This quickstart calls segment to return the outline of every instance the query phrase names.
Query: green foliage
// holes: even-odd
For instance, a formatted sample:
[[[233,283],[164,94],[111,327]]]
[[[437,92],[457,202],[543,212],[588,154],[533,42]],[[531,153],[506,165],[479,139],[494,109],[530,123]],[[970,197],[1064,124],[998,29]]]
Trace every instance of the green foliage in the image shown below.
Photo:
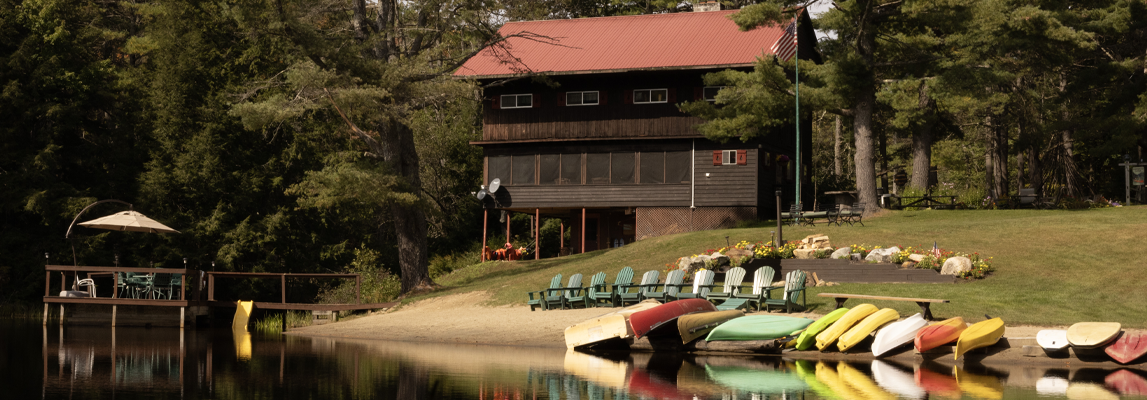
[[[396,276],[385,269],[382,263],[382,254],[370,248],[361,247],[354,250],[354,259],[345,272],[361,275],[360,292],[356,293],[356,281],[348,279],[340,280],[336,285],[328,286],[319,292],[317,298],[320,303],[348,304],[357,302],[357,295],[361,292],[361,302],[366,303],[382,303],[392,301],[400,294],[401,284]]]
[[[284,314],[287,319],[287,329],[310,326],[313,318],[309,312],[301,311],[288,311],[284,313],[269,314],[264,317],[252,322],[252,326],[254,331],[266,334],[278,334],[282,333],[283,322]]]

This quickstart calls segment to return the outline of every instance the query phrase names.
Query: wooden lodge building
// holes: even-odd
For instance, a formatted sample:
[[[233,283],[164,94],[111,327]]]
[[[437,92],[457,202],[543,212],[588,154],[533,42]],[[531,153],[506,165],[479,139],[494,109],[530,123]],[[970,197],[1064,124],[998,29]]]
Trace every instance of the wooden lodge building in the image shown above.
[[[485,88],[481,140],[471,143],[483,147],[485,188],[496,178],[502,186],[483,200],[487,211],[501,210],[562,219],[574,242],[565,244],[575,253],[607,248],[665,234],[732,227],[740,221],[770,218],[775,212],[776,188],[784,191],[783,199],[793,199],[795,129],[786,126],[758,141],[719,143],[706,139],[694,127],[704,121],[679,111],[678,102],[713,99],[720,87],[704,87],[702,76],[726,69],[747,71],[785,35],[784,27],[765,27],[742,33],[728,17],[736,11],[697,12],[506,23],[499,32],[508,38],[503,47],[489,47],[455,71],[455,77],[475,79],[485,84],[505,82]],[[805,12],[799,25],[799,58],[819,61],[810,21]],[[802,134],[802,158],[807,169],[811,145],[810,134]]]

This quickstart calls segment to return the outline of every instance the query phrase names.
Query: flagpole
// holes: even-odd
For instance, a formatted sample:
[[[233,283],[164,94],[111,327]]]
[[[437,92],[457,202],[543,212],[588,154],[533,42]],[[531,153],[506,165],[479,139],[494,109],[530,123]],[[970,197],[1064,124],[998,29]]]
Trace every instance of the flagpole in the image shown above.
[[[796,121],[795,125],[796,129],[796,153],[795,157],[796,161],[795,175],[796,183],[795,204],[801,205],[801,166],[802,162],[801,155],[800,122],[799,99],[799,21],[800,13],[804,10],[799,10],[793,22],[794,26],[793,38],[794,42],[795,85],[796,109]]]

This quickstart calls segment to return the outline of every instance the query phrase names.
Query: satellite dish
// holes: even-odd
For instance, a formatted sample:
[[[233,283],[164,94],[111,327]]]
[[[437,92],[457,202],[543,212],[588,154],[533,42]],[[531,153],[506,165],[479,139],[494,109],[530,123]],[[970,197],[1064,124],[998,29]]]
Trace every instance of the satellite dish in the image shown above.
[[[490,182],[489,187],[488,189],[489,193],[494,193],[498,191],[500,187],[501,183],[499,178],[495,178]]]
[[[476,195],[476,196],[479,200],[483,200],[487,195],[487,191],[485,189],[481,189],[483,190],[478,191]]]

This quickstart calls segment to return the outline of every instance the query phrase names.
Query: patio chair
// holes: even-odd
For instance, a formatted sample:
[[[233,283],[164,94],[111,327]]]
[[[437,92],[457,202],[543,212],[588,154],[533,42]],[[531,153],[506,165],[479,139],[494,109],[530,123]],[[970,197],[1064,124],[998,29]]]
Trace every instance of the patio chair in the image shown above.
[[[738,290],[735,295],[716,306],[720,311],[747,308],[755,306],[757,311],[760,311],[761,304],[768,294],[768,288],[770,287],[775,271],[770,267],[765,266],[756,270],[754,274],[754,279],[750,291]]]
[[[564,287],[548,289],[546,294],[543,296],[547,310],[554,308],[555,306],[560,309],[564,309],[571,302],[569,300],[585,289],[581,286],[582,274],[578,273],[570,276],[567,285]]]
[[[710,270],[701,270],[696,272],[692,283],[693,291],[688,293],[680,292],[673,297],[678,300],[682,299],[697,298],[705,298],[711,290],[715,276],[714,272]],[[690,285],[682,285],[686,287]]]
[[[168,298],[171,299],[174,297],[174,293],[181,292],[183,287],[182,280],[183,274],[177,273],[171,275],[171,282],[169,286],[169,294]],[[175,289],[181,289],[178,291]],[[183,300],[181,295],[181,300]]]
[[[653,284],[651,290],[644,292],[643,297],[646,299],[655,299],[664,302],[669,298],[673,297],[680,289],[685,272],[681,270],[674,270],[668,273],[665,283],[662,285],[662,291],[653,290],[659,285]]]
[[[147,292],[149,285],[145,275],[138,274],[131,272],[116,272],[117,280],[117,289],[119,298],[125,298],[124,293],[127,293],[126,297],[137,298]]]
[[[168,273],[157,273],[153,275],[148,287],[147,292],[152,299],[161,299],[165,298],[170,299],[171,283],[171,278],[172,274]]]
[[[549,289],[560,288],[562,276],[563,275],[559,273],[552,278],[550,283],[549,288],[538,291],[528,292],[529,299],[527,303],[530,307],[531,311],[534,311],[535,307],[539,307],[545,310],[546,305],[545,298]],[[535,300],[535,294],[537,294],[537,298]]]
[[[723,288],[722,292],[711,292],[705,295],[705,299],[714,302],[720,302],[734,297],[740,287],[746,272],[742,267],[734,267],[725,272],[725,282],[723,282]]]
[[[589,308],[590,304],[591,296],[595,307],[598,300],[603,299],[609,299],[610,297],[605,295],[604,288],[604,282],[606,275],[603,271],[592,276],[590,284],[578,293],[573,296],[568,298],[567,302],[573,309],[577,303],[582,303],[583,307]]]
[[[787,313],[791,313],[793,308],[798,306],[803,309],[807,308],[805,292],[805,287],[806,273],[800,270],[796,270],[787,274],[782,298],[778,299],[768,299],[764,300],[767,312],[773,306],[784,307]],[[801,296],[801,305],[796,304],[796,297]],[[777,289],[781,289],[781,287],[769,287],[768,291]]]
[[[615,281],[610,289],[610,300],[613,306],[616,307],[620,306],[620,294],[622,286],[633,284],[633,277],[634,273],[632,268],[627,266],[622,269],[615,278]]]
[[[618,304],[623,307],[627,301],[635,303],[642,301],[645,292],[653,290],[653,286],[659,281],[660,271],[656,270],[651,270],[646,272],[643,276],[641,283],[635,285],[631,284],[627,285],[622,285],[621,289],[618,293]],[[635,292],[631,291],[635,286],[638,290]]]

